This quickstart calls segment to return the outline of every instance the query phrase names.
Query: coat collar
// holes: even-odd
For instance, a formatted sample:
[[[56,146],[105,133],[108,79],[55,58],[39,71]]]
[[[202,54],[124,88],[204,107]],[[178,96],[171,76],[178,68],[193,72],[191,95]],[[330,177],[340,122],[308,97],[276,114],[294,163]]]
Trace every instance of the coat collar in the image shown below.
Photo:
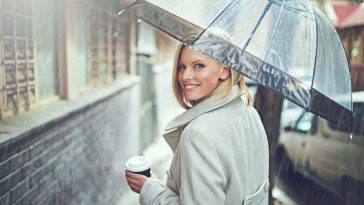
[[[233,88],[230,96],[229,99],[220,104],[216,104],[216,97],[212,96],[204,100],[178,116],[168,123],[165,129],[166,133],[172,130],[180,127],[184,127],[186,125],[191,121],[200,115],[219,108],[231,102],[241,96],[241,95],[242,94],[238,95],[238,86],[233,86]]]
[[[220,104],[216,104],[216,96],[212,96],[204,100],[183,113],[179,115],[167,124],[165,131],[164,137],[165,139],[174,152],[178,144],[180,136],[182,132],[183,127],[184,127],[190,122],[197,117],[203,114],[219,108],[239,98],[240,98],[241,94],[239,94],[238,86],[233,86],[233,88],[230,96],[227,100]]]

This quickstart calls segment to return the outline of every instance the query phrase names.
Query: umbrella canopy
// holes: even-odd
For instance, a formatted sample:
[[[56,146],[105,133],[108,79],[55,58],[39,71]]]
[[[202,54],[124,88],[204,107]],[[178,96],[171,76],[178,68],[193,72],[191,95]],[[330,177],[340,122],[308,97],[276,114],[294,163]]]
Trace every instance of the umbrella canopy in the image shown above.
[[[167,0],[136,0],[126,10],[131,12],[139,18],[182,42],[187,46],[216,60],[254,80],[260,84],[274,90],[279,94],[309,111],[325,118],[340,126],[351,130],[352,117],[351,78],[343,45],[335,29],[323,14],[307,0],[214,0],[187,0],[183,1]],[[192,33],[197,35],[193,38],[184,38]]]

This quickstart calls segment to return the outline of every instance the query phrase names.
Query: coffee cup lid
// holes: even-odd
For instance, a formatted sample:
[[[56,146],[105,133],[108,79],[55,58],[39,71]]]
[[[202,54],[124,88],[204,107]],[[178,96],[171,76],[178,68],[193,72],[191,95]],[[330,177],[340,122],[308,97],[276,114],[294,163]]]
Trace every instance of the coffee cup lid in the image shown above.
[[[139,172],[144,171],[150,168],[151,164],[151,162],[147,157],[141,156],[136,156],[129,158],[125,165],[127,170],[134,172]]]

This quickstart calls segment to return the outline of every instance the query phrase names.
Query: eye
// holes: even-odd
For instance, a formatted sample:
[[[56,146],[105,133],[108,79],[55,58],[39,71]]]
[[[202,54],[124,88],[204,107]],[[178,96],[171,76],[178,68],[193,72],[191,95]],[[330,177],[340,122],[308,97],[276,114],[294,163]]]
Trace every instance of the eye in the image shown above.
[[[197,64],[196,63],[194,67],[198,69],[204,68],[206,66],[204,64],[198,63]]]
[[[177,70],[179,70],[186,69],[186,66],[182,64],[180,64],[177,66]]]

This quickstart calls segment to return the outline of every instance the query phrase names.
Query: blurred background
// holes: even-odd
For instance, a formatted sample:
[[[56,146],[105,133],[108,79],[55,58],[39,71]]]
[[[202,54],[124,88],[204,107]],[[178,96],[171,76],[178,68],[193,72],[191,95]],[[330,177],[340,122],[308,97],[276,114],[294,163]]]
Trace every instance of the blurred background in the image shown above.
[[[177,42],[128,14],[118,12],[132,2],[127,0],[0,0],[0,205],[15,204],[23,205],[28,204],[138,204],[138,196],[130,191],[124,178],[124,163],[130,156],[143,154],[153,159],[153,171],[163,180],[173,154],[161,136],[168,121],[184,110],[177,105],[172,92],[172,63]],[[364,4],[360,1],[338,1],[322,0],[312,2],[324,12],[338,31],[346,51],[352,77],[355,124],[353,134],[346,133],[323,119],[308,114],[294,104],[257,85],[251,80],[246,81],[267,132],[270,147],[272,188],[270,204],[364,204],[364,49]]]

